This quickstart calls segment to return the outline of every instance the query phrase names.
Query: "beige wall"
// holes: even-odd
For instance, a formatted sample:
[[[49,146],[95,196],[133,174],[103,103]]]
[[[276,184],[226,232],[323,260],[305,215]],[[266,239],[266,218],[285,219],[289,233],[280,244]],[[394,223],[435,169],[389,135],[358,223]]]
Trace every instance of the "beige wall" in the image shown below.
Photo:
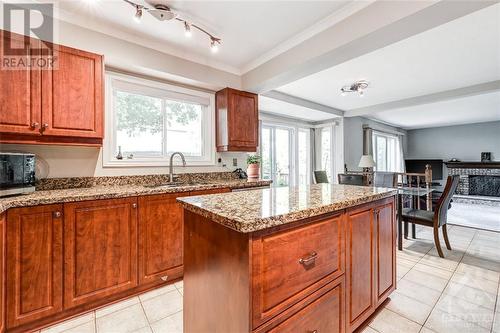
[[[101,155],[102,149],[89,147],[52,146],[34,145],[12,145],[1,145],[0,151],[17,151],[28,152],[37,154],[37,158],[46,163],[38,163],[48,165],[48,178],[71,177],[98,176],[136,175],[155,174],[165,174],[169,172],[168,167],[158,167],[108,168],[110,167],[103,168]],[[200,172],[223,171],[231,171],[235,169],[232,164],[233,158],[237,158],[238,167],[246,169],[246,153],[224,153],[216,155],[221,157],[223,161],[220,166],[174,167],[175,173]],[[226,163],[226,167],[221,166]]]

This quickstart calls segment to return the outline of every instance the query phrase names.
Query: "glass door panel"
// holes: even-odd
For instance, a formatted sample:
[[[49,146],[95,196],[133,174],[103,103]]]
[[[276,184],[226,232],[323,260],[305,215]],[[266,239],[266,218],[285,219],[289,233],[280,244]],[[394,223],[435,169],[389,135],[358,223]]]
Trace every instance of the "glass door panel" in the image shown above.
[[[262,163],[262,179],[273,179],[273,172],[272,143],[272,129],[268,127],[262,127],[261,147]]]
[[[275,133],[275,151],[276,161],[275,180],[277,185],[281,186],[285,186],[290,184],[290,161],[291,157],[290,155],[291,133],[290,129],[276,128]]]

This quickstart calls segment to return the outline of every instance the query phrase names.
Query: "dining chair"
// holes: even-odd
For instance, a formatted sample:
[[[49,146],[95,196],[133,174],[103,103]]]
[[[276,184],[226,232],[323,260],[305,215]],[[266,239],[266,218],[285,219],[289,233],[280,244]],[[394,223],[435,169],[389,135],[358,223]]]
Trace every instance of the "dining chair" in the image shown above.
[[[453,176],[448,176],[446,185],[443,192],[436,205],[434,211],[425,210],[408,208],[402,208],[402,221],[406,223],[411,223],[425,226],[432,227],[434,231],[434,242],[437,250],[440,257],[444,258],[444,256],[440,244],[438,231],[441,226],[447,250],[452,249],[448,239],[446,223],[447,223],[447,215],[450,202],[455,192],[459,182],[459,178],[458,174]]]
[[[319,171],[314,171],[314,173],[315,183],[319,184],[320,183],[329,183],[328,177],[326,171],[322,170],[317,170]]]
[[[383,187],[392,188],[397,187],[397,176],[395,172],[374,172],[374,175],[373,186],[378,187]]]
[[[354,185],[363,186],[364,184],[363,174],[340,174],[339,172],[338,177],[338,184]]]

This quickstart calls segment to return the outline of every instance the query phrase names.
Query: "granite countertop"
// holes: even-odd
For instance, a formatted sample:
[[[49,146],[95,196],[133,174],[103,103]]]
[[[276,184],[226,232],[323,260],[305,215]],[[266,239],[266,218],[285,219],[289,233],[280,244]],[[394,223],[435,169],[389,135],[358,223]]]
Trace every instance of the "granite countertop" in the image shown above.
[[[270,185],[272,181],[264,180],[260,180],[216,179],[218,180],[204,181],[199,183],[193,184],[188,183],[173,187],[165,187],[159,186],[153,187],[143,184],[124,184],[116,185],[110,184],[85,187],[70,188],[46,190],[38,190],[30,194],[0,198],[0,214],[10,208],[19,207],[25,207],[46,204],[51,204],[90,200],[120,198],[133,196],[184,192],[222,188],[229,188],[233,189],[266,186]]]
[[[252,232],[296,221],[302,219],[340,210],[361,204],[392,196],[398,192],[394,189],[346,185],[322,184],[315,184],[310,186],[294,187],[284,187],[265,189],[243,192],[237,192],[180,198],[176,199],[182,203],[184,208],[239,232],[245,233]]]

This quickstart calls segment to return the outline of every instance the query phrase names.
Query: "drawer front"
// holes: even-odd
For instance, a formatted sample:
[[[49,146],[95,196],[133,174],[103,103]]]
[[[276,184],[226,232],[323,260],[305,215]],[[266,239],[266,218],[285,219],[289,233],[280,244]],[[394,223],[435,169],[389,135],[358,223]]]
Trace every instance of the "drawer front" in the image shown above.
[[[309,295],[320,286],[343,274],[344,270],[343,239],[343,226],[341,217],[337,216],[326,220],[302,227],[255,239],[252,246],[253,254],[253,288],[254,296],[253,301],[254,327],[274,316],[286,308]]]
[[[267,332],[272,333],[309,333],[316,332],[339,333],[344,332],[344,322],[343,318],[344,310],[342,305],[343,295],[342,297],[343,289],[342,285],[338,285],[322,296],[314,301],[291,317],[282,323]]]

